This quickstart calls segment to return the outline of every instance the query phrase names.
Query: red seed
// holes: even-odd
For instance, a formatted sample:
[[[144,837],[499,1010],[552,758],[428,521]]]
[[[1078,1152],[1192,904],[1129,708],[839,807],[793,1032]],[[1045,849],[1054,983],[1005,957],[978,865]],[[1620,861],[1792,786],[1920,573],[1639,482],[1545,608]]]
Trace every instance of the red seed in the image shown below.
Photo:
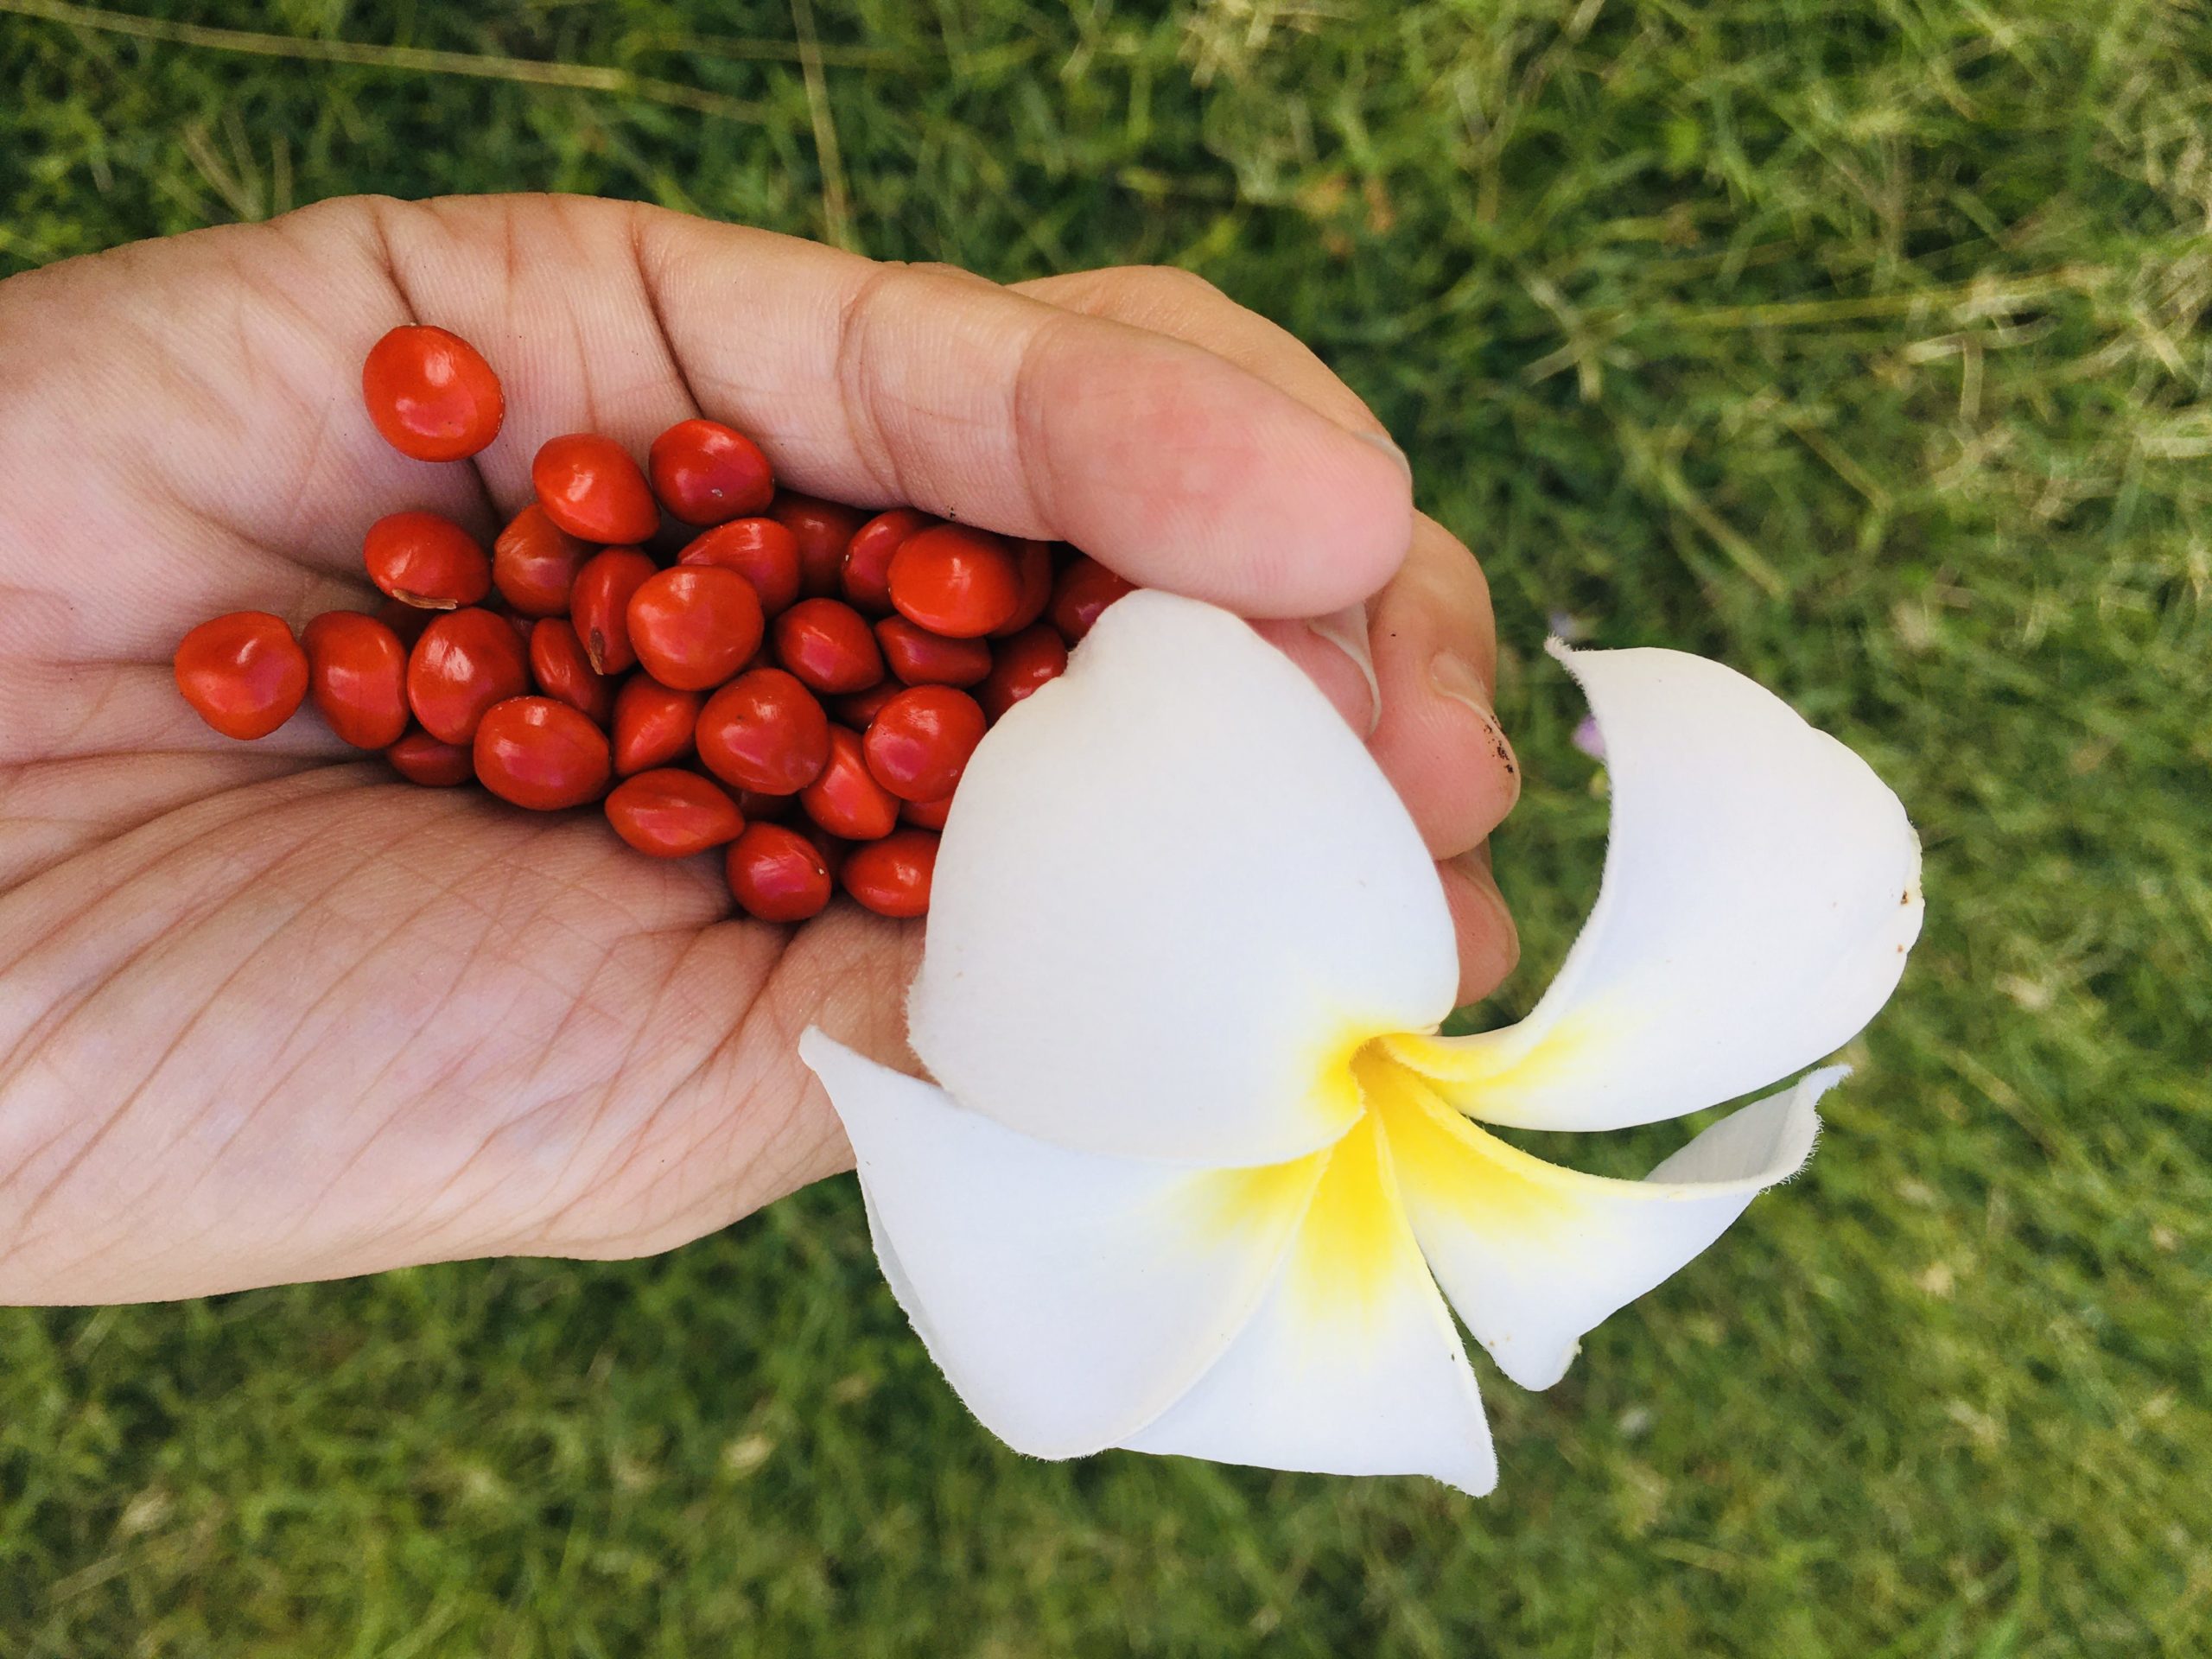
[[[173,669],[180,692],[207,724],[226,736],[243,740],[258,739],[278,728],[297,709],[308,687],[308,659],[283,620],[264,612],[242,611],[220,616],[199,625],[185,635],[174,655]]]
[[[504,396],[499,379],[480,353],[459,336],[433,326],[412,325],[392,328],[371,348],[363,365],[363,398],[375,428],[392,447],[414,459],[450,462],[480,452],[497,436],[504,419]]]
[[[359,748],[387,749],[404,734],[410,719],[404,678],[409,652],[391,629],[370,615],[337,610],[311,620],[300,638],[308,663],[310,696],[331,729],[346,743]]]
[[[894,616],[878,620],[874,630],[887,666],[899,681],[908,685],[930,683],[966,688],[979,683],[989,672],[993,659],[990,647],[984,640],[949,639],[916,626],[903,617]]]
[[[837,721],[858,731],[864,731],[886,703],[903,689],[902,682],[887,677],[870,688],[834,698],[829,705]]]
[[[615,772],[625,777],[680,760],[692,747],[695,727],[702,700],[700,692],[668,689],[644,675],[633,675],[622,683],[613,700],[612,750]]]
[[[404,645],[410,649],[435,613],[397,600],[385,598],[373,613],[376,620],[392,630]]]
[[[774,496],[772,472],[766,456],[751,439],[729,427],[707,419],[683,420],[662,433],[650,448],[649,464],[653,489],[671,516],[693,525],[711,525],[762,511]]]
[[[883,663],[877,642],[865,618],[848,605],[829,598],[805,599],[775,619],[772,633],[776,654],[782,665],[811,689],[827,695],[862,690],[883,677]]]
[[[935,801],[902,803],[899,817],[902,822],[920,828],[936,831],[943,830],[954,798],[949,795]]]
[[[904,541],[892,558],[889,575],[890,594],[899,613],[922,627],[951,638],[980,638],[1005,624],[1016,613],[1021,600],[1021,574],[1013,549],[1004,537],[963,525],[942,524],[920,531]]]
[[[701,761],[714,775],[735,787],[767,795],[791,796],[816,780],[830,757],[831,728],[821,704],[800,681],[785,671],[765,667],[748,671],[710,697],[699,713],[695,739]]]
[[[801,593],[809,597],[831,596],[839,591],[842,563],[852,537],[869,516],[865,512],[787,490],[779,491],[766,513],[791,531],[795,538],[801,568]]]
[[[385,750],[385,759],[403,779],[416,785],[432,787],[451,787],[471,781],[474,775],[473,751],[469,746],[445,743],[418,728],[406,733]]]
[[[939,522],[934,517],[907,507],[880,513],[867,522],[852,537],[841,566],[840,588],[846,601],[866,614],[882,617],[893,609],[888,585],[889,563],[899,546],[912,535]]]
[[[1043,614],[1052,597],[1055,574],[1051,543],[1020,538],[1014,543],[1020,580],[1020,598],[1014,614],[990,632],[992,638],[1007,638],[1036,622]]]
[[[492,563],[493,581],[501,597],[518,613],[533,618],[567,615],[569,610],[574,583],[583,565],[597,550],[594,545],[563,531],[535,501],[522,510],[495,540]]]
[[[1087,556],[1079,556],[1058,572],[1047,613],[1052,624],[1071,647],[1088,634],[1101,613],[1121,597],[1135,589],[1135,585]]]
[[[682,565],[716,565],[736,571],[754,586],[764,615],[772,617],[788,608],[799,596],[800,570],[797,538],[782,524],[765,516],[739,518],[706,531],[683,548],[677,561]]]
[[[808,840],[820,856],[834,882],[838,874],[853,843],[824,830],[817,824],[802,816],[791,826]]]
[[[673,768],[642,772],[618,785],[605,800],[605,813],[619,836],[633,849],[652,856],[667,858],[688,856],[734,840],[746,826],[738,805],[720,786],[695,772]]]
[[[541,506],[559,528],[587,541],[608,544],[641,543],[653,535],[659,524],[658,509],[644,474],[620,444],[597,434],[580,433],[555,437],[543,444],[532,462],[531,480]]]
[[[512,804],[532,810],[551,810],[586,804],[604,793],[612,767],[607,736],[584,715],[564,702],[543,696],[517,696],[500,702],[486,712],[474,734],[473,749],[475,774],[489,791]]]
[[[530,637],[529,655],[532,676],[539,690],[577,709],[597,725],[605,728],[612,716],[614,687],[610,678],[594,671],[571,623],[564,617],[548,617],[536,621]]]
[[[751,584],[735,571],[713,565],[691,565],[659,571],[638,586],[626,607],[629,639],[640,664],[653,678],[677,690],[703,690],[721,684],[739,671],[762,642],[763,621],[761,606]]]
[[[899,918],[917,918],[927,912],[939,837],[934,831],[908,827],[853,849],[841,870],[841,881],[846,892],[864,907],[880,915]]]
[[[805,920],[821,912],[835,891],[828,863],[815,845],[799,831],[780,824],[750,823],[730,846],[726,859],[726,874],[734,899],[747,914],[770,923],[791,923]]]
[[[524,648],[507,619],[480,607],[467,607],[440,615],[427,627],[410,654],[406,679],[408,700],[416,719],[431,735],[448,743],[467,743],[474,738],[486,711],[498,702],[523,696],[529,690],[529,672]]]
[[[387,515],[371,526],[364,541],[364,562],[372,581],[389,596],[423,608],[446,610],[481,601],[491,588],[492,564],[477,542],[461,526],[433,512],[410,511]]]
[[[830,728],[829,757],[819,775],[799,793],[802,808],[815,823],[833,834],[854,841],[874,840],[890,833],[896,823],[899,801],[872,776],[864,760],[861,736],[844,727]]]
[[[608,547],[596,553],[579,571],[572,589],[570,620],[593,666],[600,672],[613,675],[633,666],[638,660],[628,632],[628,607],[634,594],[658,569],[650,557],[635,547]]]
[[[888,700],[868,729],[862,744],[868,771],[877,782],[902,801],[934,801],[951,795],[986,728],[984,715],[974,698],[952,687],[930,684],[911,687]]]
[[[1010,708],[1065,671],[1069,650],[1054,627],[1040,622],[1001,642],[995,650],[991,672],[975,689],[975,694],[988,719],[995,723]]]

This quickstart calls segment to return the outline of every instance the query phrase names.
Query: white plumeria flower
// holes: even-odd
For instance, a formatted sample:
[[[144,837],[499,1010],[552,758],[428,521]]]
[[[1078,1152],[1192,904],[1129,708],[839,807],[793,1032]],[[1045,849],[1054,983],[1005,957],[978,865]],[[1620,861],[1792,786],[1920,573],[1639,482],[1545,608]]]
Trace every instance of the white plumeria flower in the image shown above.
[[[1511,1379],[1541,1389],[1561,1376],[1583,1332],[1683,1266],[1811,1150],[1818,1097],[1843,1071],[1823,1070],[1717,1122],[1637,1183],[1553,1166],[1478,1126],[1594,1131],[1670,1119],[1774,1082],[1833,1052],[1886,1001],[1921,923],[1918,844],[1897,800],[1860,760],[1745,677],[1698,657],[1652,649],[1557,653],[1583,684],[1602,729],[1614,811],[1602,887],[1587,925],[1540,1006],[1516,1026],[1458,1039],[1433,1034],[1455,1000],[1456,947],[1437,872],[1402,803],[1360,742],[1305,676],[1239,620],[1206,605],[1147,590],[1114,605],[1058,679],[1011,711],[974,754],[944,834],[910,1027],[935,1085],[878,1066],[814,1030],[800,1044],[848,1128],[881,1268],[933,1357],[982,1422],[1020,1452],[1058,1459],[1117,1446],[1305,1471],[1427,1474],[1478,1494],[1496,1484],[1496,1463],[1469,1361],[1445,1299]]]

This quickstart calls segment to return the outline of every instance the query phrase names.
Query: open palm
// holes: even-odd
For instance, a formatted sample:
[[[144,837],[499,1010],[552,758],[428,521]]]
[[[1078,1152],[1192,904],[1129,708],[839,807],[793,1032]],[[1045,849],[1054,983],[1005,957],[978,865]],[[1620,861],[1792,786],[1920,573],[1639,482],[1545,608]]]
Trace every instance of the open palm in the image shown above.
[[[1376,680],[1295,623],[1278,633],[1359,722],[1446,866],[1471,995],[1503,976],[1512,938],[1474,849],[1512,800],[1511,766],[1482,702],[1493,655],[1486,599],[1471,559],[1411,509],[1405,477],[1357,401],[1287,335],[1179,272],[1107,270],[1006,290],[958,271],[896,266],[626,204],[520,196],[434,202],[335,201],[272,222],[141,245],[0,283],[0,1300],[149,1300],[503,1251],[611,1256],[671,1247],[843,1164],[843,1141],[794,1046],[810,1022],[894,1063],[920,931],[840,906],[797,931],[733,918],[715,860],[651,862],[623,849],[595,814],[527,815],[470,791],[415,790],[336,741],[309,713],[251,747],[216,738],[176,697],[167,659],[186,628],[224,610],[365,608],[360,533],[385,512],[433,507],[488,536],[527,499],[529,457],[549,435],[593,429],[642,449],[665,424],[702,412],[753,432],[794,486],[859,503],[904,502],[1020,534],[1066,537],[1133,576],[1271,618],[1325,614],[1366,601]],[[429,467],[391,452],[359,407],[359,362],[385,329],[433,321],[475,340],[506,384],[506,429],[473,466]]]

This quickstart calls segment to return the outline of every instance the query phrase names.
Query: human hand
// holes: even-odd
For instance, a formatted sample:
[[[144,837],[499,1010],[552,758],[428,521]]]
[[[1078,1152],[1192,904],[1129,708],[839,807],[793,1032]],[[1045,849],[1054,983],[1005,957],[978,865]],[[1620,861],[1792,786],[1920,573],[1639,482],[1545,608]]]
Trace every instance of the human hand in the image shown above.
[[[0,1302],[164,1299],[491,1254],[627,1256],[675,1246],[849,1162],[840,1130],[794,1046],[810,1022],[895,1065],[920,931],[841,905],[796,931],[733,918],[715,861],[639,860],[591,812],[535,817],[473,792],[406,787],[304,715],[254,746],[218,738],[178,698],[167,664],[187,628],[225,610],[366,608],[361,532],[385,512],[429,506],[489,537],[529,499],[529,460],[546,436],[593,429],[642,451],[664,425],[703,412],[756,435],[792,487],[860,504],[909,503],[1016,534],[1069,539],[1131,577],[1260,616],[1363,731],[1444,865],[1471,999],[1510,967],[1513,932],[1479,849],[1518,786],[1487,701],[1495,652],[1486,590],[1467,552],[1412,509],[1404,471],[1359,401],[1291,337],[1182,272],[1107,270],[1003,289],[963,272],[876,264],[801,241],[608,200],[499,196],[433,202],[338,200],[271,221],[137,245],[0,283],[0,576],[12,626],[0,663]],[[436,321],[475,341],[505,382],[506,428],[474,466],[426,467],[386,448],[358,404],[359,363],[373,340],[406,321]],[[1366,601],[1379,706],[1351,658],[1297,621]],[[1440,652],[1465,665],[1456,683],[1431,677]]]

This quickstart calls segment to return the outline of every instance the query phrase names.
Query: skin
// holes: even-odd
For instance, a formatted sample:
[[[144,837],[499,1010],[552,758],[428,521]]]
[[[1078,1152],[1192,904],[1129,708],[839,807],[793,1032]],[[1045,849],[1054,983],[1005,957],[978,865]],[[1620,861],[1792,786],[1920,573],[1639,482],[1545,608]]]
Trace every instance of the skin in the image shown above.
[[[1006,289],[958,270],[878,264],[804,242],[611,201],[518,196],[410,204],[359,198],[67,263],[0,283],[0,577],[13,627],[0,667],[0,1301],[74,1303],[166,1299],[503,1253],[620,1257],[671,1249],[850,1163],[842,1132],[794,1046],[809,1023],[910,1070],[899,1012],[922,935],[842,906],[796,931],[732,918],[717,861],[650,861],[623,847],[595,813],[528,816],[468,791],[416,789],[338,742],[309,711],[253,746],[217,737],[175,696],[168,658],[187,628],[225,610],[373,608],[359,556],[367,524],[403,506],[440,511],[488,540],[530,499],[529,460],[547,436],[597,429],[639,454],[667,424],[703,413],[756,435],[792,486],[862,505],[909,503],[1018,535],[1068,538],[1133,577],[1262,617],[1368,738],[1443,866],[1471,998],[1510,968],[1514,936],[1480,849],[1518,787],[1487,698],[1495,657],[1491,613],[1476,562],[1412,506],[1407,472],[1361,403],[1290,336],[1180,271],[1093,271]],[[385,329],[431,320],[477,343],[505,381],[505,429],[474,463],[429,466],[387,448],[358,404],[359,362]],[[1366,621],[1380,708],[1355,657],[1295,620],[1336,612]]]

